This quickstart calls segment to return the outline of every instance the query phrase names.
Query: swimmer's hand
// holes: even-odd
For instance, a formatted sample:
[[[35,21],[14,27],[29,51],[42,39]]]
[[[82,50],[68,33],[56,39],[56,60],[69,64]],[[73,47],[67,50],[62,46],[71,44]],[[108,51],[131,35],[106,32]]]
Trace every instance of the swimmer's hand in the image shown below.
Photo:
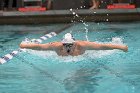
[[[24,44],[28,44],[25,42],[21,42],[19,46],[20,48],[24,48]]]
[[[21,42],[19,46],[21,47],[19,48],[29,48],[27,47],[33,44],[35,44],[35,42],[30,41],[27,37],[25,40]]]
[[[34,49],[32,48],[34,48],[38,46],[39,45],[33,42],[21,42],[20,46],[19,44],[20,48]]]
[[[123,49],[124,52],[128,52],[128,46],[124,46]]]

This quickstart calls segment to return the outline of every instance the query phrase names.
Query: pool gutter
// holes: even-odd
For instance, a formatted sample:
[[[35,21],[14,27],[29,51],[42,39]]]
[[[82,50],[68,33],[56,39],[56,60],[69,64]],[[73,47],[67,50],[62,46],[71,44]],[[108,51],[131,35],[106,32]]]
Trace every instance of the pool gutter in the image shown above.
[[[7,25],[20,24],[42,24],[59,23],[69,23],[73,21],[81,21],[81,20],[89,22],[123,22],[140,21],[140,8],[135,8],[137,9],[99,9],[91,10],[87,9],[73,10],[79,17],[74,16],[72,12],[68,10],[50,10],[43,12],[24,12],[14,11],[6,12],[0,11],[0,24],[2,25],[9,24]]]

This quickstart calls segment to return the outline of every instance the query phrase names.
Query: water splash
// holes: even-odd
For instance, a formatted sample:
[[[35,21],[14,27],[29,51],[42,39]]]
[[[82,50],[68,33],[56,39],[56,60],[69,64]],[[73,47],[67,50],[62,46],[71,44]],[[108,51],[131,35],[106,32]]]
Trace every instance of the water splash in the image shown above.
[[[78,21],[82,22],[83,26],[84,24],[85,35],[86,41],[89,41],[88,36],[88,24],[85,23],[83,18],[82,20],[79,15],[75,12],[74,13],[73,9],[70,9],[70,10],[74,16],[74,19],[70,21],[72,22],[76,22],[73,20],[76,18],[81,19]]]
[[[88,36],[88,30],[86,26],[85,28],[85,32],[86,34],[85,35],[86,41],[89,41]]]
[[[57,58],[58,55],[53,51],[41,51],[28,49],[26,51],[31,54],[34,55],[44,58],[48,58],[56,56]]]
[[[114,37],[113,36],[112,41],[111,43],[118,44],[123,44],[123,39],[120,37]]]

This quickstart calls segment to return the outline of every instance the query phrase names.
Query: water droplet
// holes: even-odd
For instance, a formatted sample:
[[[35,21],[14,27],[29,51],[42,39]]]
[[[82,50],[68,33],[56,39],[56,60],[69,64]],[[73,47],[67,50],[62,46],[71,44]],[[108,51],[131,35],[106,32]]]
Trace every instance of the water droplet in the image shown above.
[[[73,12],[73,16],[74,15],[77,13]]]
[[[76,17],[79,17],[78,13],[77,15],[76,13]]]
[[[106,21],[109,21],[107,18]]]
[[[69,10],[72,11],[72,9]]]

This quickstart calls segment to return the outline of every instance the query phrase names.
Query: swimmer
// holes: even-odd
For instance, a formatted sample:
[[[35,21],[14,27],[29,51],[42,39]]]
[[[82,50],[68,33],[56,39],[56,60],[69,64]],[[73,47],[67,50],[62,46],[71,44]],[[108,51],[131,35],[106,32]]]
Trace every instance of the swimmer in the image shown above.
[[[113,44],[109,44],[111,43],[105,44],[100,43],[85,41],[81,41],[75,40],[71,34],[70,33],[66,33],[64,36],[62,41],[60,42],[53,42],[44,44],[30,43],[23,42],[20,44],[20,48],[24,48],[28,49],[39,50],[45,51],[50,50],[54,51],[60,56],[66,56],[70,55],[72,56],[76,56],[84,54],[86,50],[109,50],[118,49],[123,51],[126,52],[128,51],[128,47],[125,45]]]

